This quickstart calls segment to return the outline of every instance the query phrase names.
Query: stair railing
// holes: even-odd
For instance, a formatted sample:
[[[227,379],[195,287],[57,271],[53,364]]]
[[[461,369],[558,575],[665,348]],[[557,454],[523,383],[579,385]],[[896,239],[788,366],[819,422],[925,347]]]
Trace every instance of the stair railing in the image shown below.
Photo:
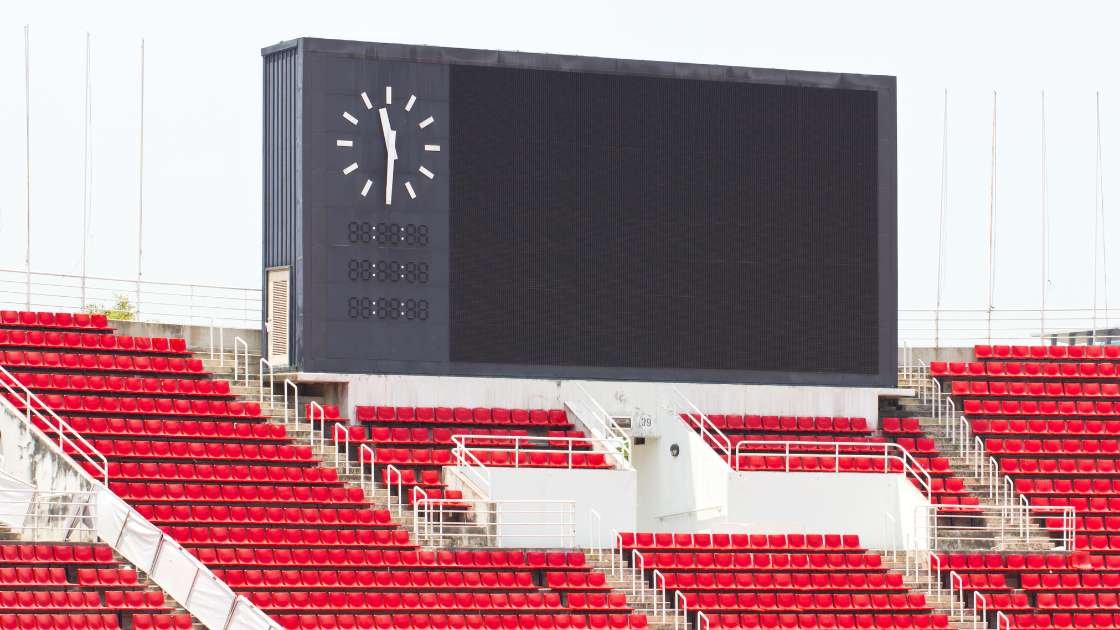
[[[334,451],[333,450],[335,468],[342,468],[339,461],[345,462],[344,470],[347,475],[351,472],[350,443],[350,433],[348,428],[338,423],[332,423],[332,427]],[[323,430],[325,434],[326,427],[324,422]]]
[[[629,467],[632,453],[632,440],[630,436],[602,406],[581,383],[575,382],[576,389],[583,394],[589,413],[588,418],[578,412],[580,407],[579,402],[565,404],[576,412],[577,416],[595,436],[613,443],[612,451],[616,449],[622,460],[621,467]]]
[[[267,367],[269,385],[268,388],[268,401],[270,406],[274,405],[275,397],[274,389],[275,383],[275,375],[273,365],[262,356],[259,360],[258,372],[258,389],[259,391],[258,402],[263,405],[265,397],[265,387],[264,383],[265,371]]]
[[[9,395],[0,397],[24,423],[34,435],[48,442],[56,442],[39,425],[55,433],[59,449],[73,460],[79,458],[88,464],[102,482],[108,485],[108,466],[106,457],[97,450],[81,433],[77,431],[4,367],[0,365],[0,384]],[[22,411],[12,403],[11,398],[21,401],[24,407]],[[78,465],[78,469],[86,468]]]
[[[289,379],[285,378],[283,384],[283,399],[284,413],[283,420],[286,427],[293,430],[298,429],[299,419],[298,409],[299,403],[299,397],[298,386]],[[294,402],[294,411],[289,398],[289,390],[292,394],[292,398],[291,402]],[[291,410],[294,417],[290,419],[289,413]]]
[[[247,342],[239,336],[234,338],[233,349],[233,381],[236,382],[239,376],[238,365],[238,350],[239,346],[243,348],[244,382],[245,387],[249,387],[249,347]]]
[[[729,437],[720,429],[686,396],[674,385],[670,387],[678,400],[670,402],[669,407],[677,417],[686,422],[692,427],[698,429],[702,439],[714,449],[723,457],[730,467],[734,468],[733,459],[733,446]]]
[[[359,485],[370,497],[374,497],[376,486],[376,451],[366,443],[361,443],[358,448],[359,470]],[[367,462],[369,466],[368,482],[367,480],[366,467]],[[366,456],[368,453],[368,463]]]

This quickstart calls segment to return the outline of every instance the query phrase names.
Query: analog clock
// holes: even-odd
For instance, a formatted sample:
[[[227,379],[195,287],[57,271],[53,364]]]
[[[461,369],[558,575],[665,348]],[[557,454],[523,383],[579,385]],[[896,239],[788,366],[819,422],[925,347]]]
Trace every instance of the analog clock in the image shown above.
[[[366,91],[360,93],[361,102],[354,109],[341,112],[340,116],[354,129],[352,135],[336,138],[336,149],[346,155],[341,173],[346,179],[354,182],[353,188],[360,197],[377,197],[383,188],[385,206],[392,205],[395,192],[416,200],[426,180],[434,180],[436,173],[424,164],[423,155],[441,150],[440,145],[425,141],[425,136],[431,136],[436,122],[434,116],[425,114],[422,104],[413,93],[402,103],[394,103],[392,86],[385,86],[383,102],[375,102]],[[404,160],[402,156],[415,156]]]

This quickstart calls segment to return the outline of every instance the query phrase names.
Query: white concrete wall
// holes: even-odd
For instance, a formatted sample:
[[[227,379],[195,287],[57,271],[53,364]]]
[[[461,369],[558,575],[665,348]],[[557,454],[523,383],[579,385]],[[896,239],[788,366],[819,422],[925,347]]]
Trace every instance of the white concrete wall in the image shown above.
[[[490,498],[494,500],[532,499],[541,500],[575,500],[574,519],[576,547],[589,547],[601,541],[607,544],[611,530],[632,531],[636,528],[637,490],[637,473],[632,470],[590,470],[547,468],[522,468],[490,467]],[[502,529],[501,547],[545,547],[539,537],[518,535],[540,528],[511,525]],[[557,520],[553,517],[522,515],[516,516],[516,521]],[[595,532],[589,515],[593,508],[601,517]],[[449,474],[445,477],[450,480],[454,476]]]
[[[929,503],[905,476],[892,474],[835,473],[731,472],[728,522],[751,532],[788,532],[858,534],[864,546],[877,549],[902,548],[905,540],[911,548],[925,548],[925,534],[917,527],[924,522],[924,511],[919,512],[918,508]],[[912,541],[916,530],[920,534]]]

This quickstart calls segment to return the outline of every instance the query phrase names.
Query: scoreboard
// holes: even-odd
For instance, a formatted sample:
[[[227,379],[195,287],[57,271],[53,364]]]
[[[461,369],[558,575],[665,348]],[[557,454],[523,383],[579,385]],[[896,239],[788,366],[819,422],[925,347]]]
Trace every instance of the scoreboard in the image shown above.
[[[264,49],[264,271],[287,269],[291,290],[273,294],[286,302],[287,362],[304,371],[866,385],[894,385],[896,270],[895,86],[893,77],[799,72],[309,39],[301,39]]]

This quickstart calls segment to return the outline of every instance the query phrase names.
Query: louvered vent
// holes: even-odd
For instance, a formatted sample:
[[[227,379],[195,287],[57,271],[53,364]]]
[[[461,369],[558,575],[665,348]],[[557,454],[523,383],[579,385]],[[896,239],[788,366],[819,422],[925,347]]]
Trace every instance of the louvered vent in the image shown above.
[[[268,311],[271,324],[268,339],[268,361],[274,365],[288,365],[289,361],[288,347],[289,335],[289,269],[269,270],[268,275]]]

